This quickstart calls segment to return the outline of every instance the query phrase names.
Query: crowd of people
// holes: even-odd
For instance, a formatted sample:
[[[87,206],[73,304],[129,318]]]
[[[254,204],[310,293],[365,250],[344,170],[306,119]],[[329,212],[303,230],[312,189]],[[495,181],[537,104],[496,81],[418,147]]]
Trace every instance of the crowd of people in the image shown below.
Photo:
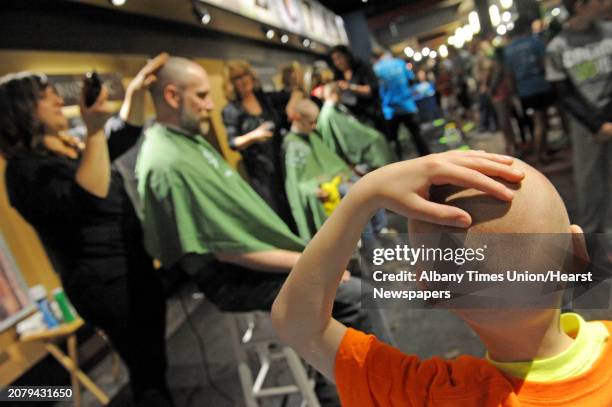
[[[562,375],[563,383],[575,381],[570,405],[610,405],[610,373],[599,360],[610,361],[609,326],[588,324],[578,316],[560,316],[559,302],[533,310],[472,312],[457,313],[483,340],[489,351],[488,359],[422,362],[384,344],[395,344],[382,312],[361,307],[361,279],[345,270],[358,241],[387,230],[386,209],[411,218],[410,230],[439,232],[443,225],[479,234],[479,227],[501,233],[571,233],[575,255],[585,257],[581,229],[570,223],[563,203],[550,183],[537,170],[511,157],[477,151],[433,153],[420,125],[441,117],[462,122],[478,119],[481,130],[501,129],[509,156],[528,146],[517,142],[513,129],[532,133],[535,156],[544,163],[551,158],[546,144],[547,112],[553,104],[569,116],[580,223],[586,232],[610,232],[610,149],[612,134],[612,27],[598,20],[604,6],[597,0],[568,0],[569,22],[546,46],[520,18],[509,43],[493,51],[486,41],[477,42],[472,62],[476,89],[470,96],[467,69],[451,59],[440,62],[436,72],[418,68],[416,76],[406,62],[380,49],[371,63],[357,59],[345,45],[330,48],[328,66],[319,65],[307,74],[297,62],[280,70],[282,86],[276,91],[264,91],[255,70],[246,62],[227,62],[224,77],[225,106],[220,109],[230,148],[241,153],[247,177],[243,178],[206,139],[212,130],[210,116],[215,110],[208,73],[192,60],[162,53],[148,62],[129,83],[120,113],[109,118],[104,87],[93,106],[79,106],[88,133],[83,142],[65,135],[68,123],[61,110],[63,101],[45,75],[23,72],[0,78],[0,150],[7,163],[5,179],[11,205],[37,230],[76,309],[86,321],[103,329],[129,368],[133,396],[139,406],[173,405],[165,377],[163,274],[180,273],[189,276],[222,312],[271,311],[281,337],[337,386],[344,406],[399,405],[409,398],[418,406],[437,399],[455,405],[524,405],[518,400],[554,400],[562,386],[546,375],[524,389],[514,361],[547,360],[574,346],[576,330],[590,332],[590,344],[600,350],[587,362],[578,350],[581,366]],[[131,177],[115,160],[140,141],[138,156]],[[399,134],[401,124],[408,130],[420,158],[406,161]],[[323,391],[331,382],[320,376],[317,388],[323,403],[338,405],[336,394]],[[429,196],[430,187],[447,184],[463,188],[464,193]],[[145,93],[150,91],[155,109],[155,122],[145,124]],[[535,344],[510,339],[521,330],[526,338],[546,338]],[[484,204],[474,190],[493,196]],[[480,114],[472,116],[474,94]],[[158,259],[163,268],[155,270],[152,259]]]

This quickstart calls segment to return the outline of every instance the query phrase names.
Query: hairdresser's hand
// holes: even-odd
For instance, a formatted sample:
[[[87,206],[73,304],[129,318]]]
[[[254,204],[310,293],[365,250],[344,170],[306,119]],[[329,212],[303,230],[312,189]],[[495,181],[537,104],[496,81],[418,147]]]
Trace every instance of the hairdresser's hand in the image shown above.
[[[73,136],[65,134],[61,134],[57,135],[44,135],[42,142],[46,150],[56,155],[70,158],[77,159],[80,151],[84,149],[85,145],[82,140]]]
[[[143,126],[145,122],[145,96],[146,92],[157,79],[156,73],[162,68],[169,58],[168,53],[161,53],[154,58],[148,61],[140,70],[127,86],[124,100],[118,116],[124,121],[134,126]]]
[[[480,190],[504,201],[510,201],[513,197],[513,191],[490,177],[498,177],[510,182],[519,182],[524,177],[524,173],[511,167],[513,161],[511,157],[479,151],[450,151],[443,153],[430,155],[389,165],[370,173],[364,177],[357,184],[369,203],[372,213],[382,206],[407,217],[458,227],[468,227],[471,223],[471,216],[465,211],[458,208],[428,201],[430,186],[435,185],[451,184]]]
[[[341,80],[337,81],[337,83],[338,87],[342,90],[346,90],[349,89],[350,85],[348,81],[344,80]]]
[[[125,92],[139,92],[147,90],[157,79],[156,74],[164,65],[168,60],[170,56],[166,53],[161,53],[147,62],[130,82]]]
[[[87,136],[89,137],[101,132],[106,122],[113,112],[111,108],[107,105],[108,93],[107,87],[103,85],[97,99],[92,106],[86,107],[84,100],[84,96],[82,96],[79,102],[81,117],[87,129]]]
[[[252,132],[254,140],[255,141],[259,143],[263,143],[267,141],[272,137],[274,133],[270,130],[271,126],[271,122],[264,122],[259,126]]]

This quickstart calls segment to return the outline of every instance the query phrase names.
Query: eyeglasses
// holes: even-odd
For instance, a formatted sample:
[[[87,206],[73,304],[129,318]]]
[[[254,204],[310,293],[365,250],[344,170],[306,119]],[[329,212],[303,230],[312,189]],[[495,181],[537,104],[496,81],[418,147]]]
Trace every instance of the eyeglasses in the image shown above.
[[[238,74],[231,76],[230,75],[230,80],[233,82],[241,79],[245,77],[249,76],[251,75],[247,72],[243,72],[243,73]]]

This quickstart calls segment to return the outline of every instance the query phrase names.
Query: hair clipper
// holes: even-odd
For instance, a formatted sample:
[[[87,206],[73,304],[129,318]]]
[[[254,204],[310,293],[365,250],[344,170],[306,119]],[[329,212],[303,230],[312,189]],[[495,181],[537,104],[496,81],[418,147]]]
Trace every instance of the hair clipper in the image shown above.
[[[102,88],[102,82],[99,76],[95,70],[90,72],[86,73],[85,77],[83,81],[83,90],[85,105],[87,107],[91,107],[95,102],[99,96]]]

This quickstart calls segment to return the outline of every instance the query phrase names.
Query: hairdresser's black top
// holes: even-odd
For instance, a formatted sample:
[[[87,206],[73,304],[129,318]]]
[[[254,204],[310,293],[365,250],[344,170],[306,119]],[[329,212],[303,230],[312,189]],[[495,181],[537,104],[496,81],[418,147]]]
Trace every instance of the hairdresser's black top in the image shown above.
[[[226,128],[229,146],[236,150],[235,139],[254,130],[266,121],[274,122],[275,127],[274,137],[262,143],[255,143],[246,148],[241,151],[245,164],[248,173],[251,178],[261,178],[266,179],[277,170],[277,165],[280,155],[280,145],[281,143],[279,130],[280,124],[280,116],[276,110],[279,103],[269,95],[260,91],[256,91],[255,95],[262,109],[262,113],[258,116],[252,115],[244,109],[240,101],[231,102],[225,106],[222,112],[223,121]]]
[[[353,114],[362,121],[369,121],[375,124],[381,117],[379,91],[379,82],[371,66],[359,60],[356,60],[352,69],[352,76],[348,83],[356,85],[368,85],[371,89],[370,95],[365,95],[354,92],[349,89],[342,92],[341,102],[350,109]],[[345,80],[343,73],[339,71],[335,71],[335,80]]]
[[[225,106],[222,113],[223,120],[227,131],[228,143],[231,148],[235,149],[235,138],[246,134],[254,130],[264,122],[270,121],[275,124],[274,136],[265,142],[252,144],[241,152],[249,178],[250,184],[264,200],[293,230],[294,226],[293,220],[286,197],[284,186],[283,166],[281,162],[282,127],[283,123],[282,116],[276,108],[280,107],[284,108],[288,101],[288,94],[281,92],[266,92],[256,91],[255,94],[261,106],[262,114],[258,116],[253,116],[246,111],[240,101],[234,101]]]
[[[133,267],[152,267],[151,261],[144,252],[141,228],[135,211],[125,191],[123,179],[113,164],[109,194],[104,200],[85,191],[75,180],[79,161],[46,153],[21,153],[8,161],[5,176],[10,203],[37,231],[55,268],[65,280],[75,273],[91,273],[106,281],[123,275]],[[112,161],[134,145],[140,136],[141,128],[128,125],[121,121],[115,121],[108,141]]]

